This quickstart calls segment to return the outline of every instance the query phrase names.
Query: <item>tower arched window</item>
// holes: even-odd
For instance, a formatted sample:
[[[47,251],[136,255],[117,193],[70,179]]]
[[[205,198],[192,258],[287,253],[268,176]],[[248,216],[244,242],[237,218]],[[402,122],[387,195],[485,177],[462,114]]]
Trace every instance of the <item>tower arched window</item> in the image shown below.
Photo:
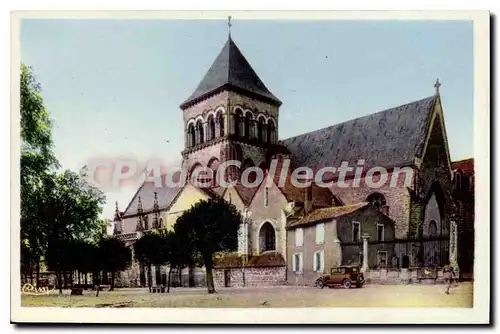
[[[249,112],[247,112],[245,119],[245,134],[246,138],[253,138],[254,136],[254,126],[253,117],[251,113]]]
[[[198,136],[198,142],[199,144],[204,143],[204,133],[203,124],[200,119],[197,123],[196,128]]]
[[[275,142],[275,125],[273,120],[271,119],[269,119],[267,125],[267,143],[274,144]]]
[[[215,120],[213,115],[210,115],[208,119],[208,140],[212,140],[216,138],[216,131]]]
[[[264,128],[265,120],[263,116],[261,116],[258,118],[257,129],[257,137],[259,141],[260,142],[264,142]]]
[[[219,129],[219,137],[223,137],[225,135],[224,122],[224,117],[221,111],[220,110],[217,114],[217,121],[216,119]]]
[[[242,137],[244,134],[244,120],[241,109],[237,109],[234,115],[234,134],[238,137]]]
[[[193,147],[196,143],[196,133],[194,125],[191,123],[188,127],[188,147]]]

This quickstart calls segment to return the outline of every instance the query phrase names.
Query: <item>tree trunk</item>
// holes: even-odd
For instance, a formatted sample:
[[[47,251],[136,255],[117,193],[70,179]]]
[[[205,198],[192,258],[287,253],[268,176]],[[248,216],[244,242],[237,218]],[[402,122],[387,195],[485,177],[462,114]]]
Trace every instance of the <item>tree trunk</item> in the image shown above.
[[[58,285],[59,290],[59,294],[62,295],[62,275],[60,270],[56,270],[57,283]]]
[[[148,264],[147,271],[148,271],[147,276],[148,274],[147,280],[148,278],[148,284],[149,292],[153,291],[152,290],[152,268],[151,264]]]
[[[74,275],[74,271],[70,271],[69,275],[70,283],[70,287],[73,287],[74,280],[74,276],[72,275]]]
[[[167,289],[167,293],[171,292],[170,291],[171,279],[172,266],[171,268],[170,266],[168,276]]]
[[[189,268],[189,287],[193,287],[195,286],[194,277],[194,268],[195,267],[191,266]]]
[[[80,285],[81,283],[81,273],[79,270],[77,273],[78,284]]]
[[[111,283],[109,291],[114,291],[115,276],[115,272],[113,271],[111,274]]]
[[[84,276],[85,281],[85,285],[88,285],[88,273],[85,273]]]
[[[40,260],[38,259],[36,267],[36,284],[38,287],[40,280]]]
[[[182,282],[182,268],[180,268],[178,269],[179,283],[179,287],[183,287]]]
[[[208,266],[206,266],[206,278],[208,293],[211,294],[216,292],[215,290],[213,278],[212,266],[211,264]]]

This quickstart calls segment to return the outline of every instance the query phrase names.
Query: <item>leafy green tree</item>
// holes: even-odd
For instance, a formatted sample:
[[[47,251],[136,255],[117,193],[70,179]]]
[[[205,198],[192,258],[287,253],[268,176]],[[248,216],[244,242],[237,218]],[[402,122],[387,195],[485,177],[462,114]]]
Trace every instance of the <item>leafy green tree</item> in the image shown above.
[[[176,235],[185,243],[184,248],[192,249],[200,254],[200,259],[205,267],[208,293],[214,293],[215,289],[213,279],[213,268],[214,254],[220,252],[233,251],[237,249],[238,236],[238,232],[241,221],[241,216],[234,205],[228,203],[220,198],[211,200],[198,202],[180,216],[177,221],[175,228]]]
[[[61,274],[68,270],[74,270],[66,264],[66,259],[59,259],[57,252],[63,251],[72,242],[79,240],[89,240],[97,234],[103,234],[102,224],[102,220],[98,218],[102,211],[102,205],[105,201],[105,198],[101,192],[89,186],[81,176],[75,173],[68,171],[55,176],[53,184],[44,188],[48,190],[46,195],[45,204],[39,215],[46,218],[48,222],[47,236],[48,242],[48,253],[52,254],[47,259],[50,267],[55,271],[59,278],[59,286],[61,283]]]
[[[23,271],[32,273],[33,267],[37,269],[37,284],[39,279],[40,260],[47,249],[48,242],[47,233],[49,220],[39,214],[44,205],[46,192],[43,188],[53,179],[53,172],[59,165],[53,153],[53,145],[51,133],[52,123],[44,106],[41,94],[41,88],[34,75],[32,69],[21,63],[20,88],[20,124],[21,146],[20,168],[21,218],[21,262]]]
[[[127,269],[131,264],[131,249],[125,245],[125,243],[115,237],[111,237],[107,238],[103,238],[99,244],[99,251],[101,259],[101,263],[102,267],[101,269],[111,273],[111,284],[110,291],[114,290],[116,272],[122,271]]]

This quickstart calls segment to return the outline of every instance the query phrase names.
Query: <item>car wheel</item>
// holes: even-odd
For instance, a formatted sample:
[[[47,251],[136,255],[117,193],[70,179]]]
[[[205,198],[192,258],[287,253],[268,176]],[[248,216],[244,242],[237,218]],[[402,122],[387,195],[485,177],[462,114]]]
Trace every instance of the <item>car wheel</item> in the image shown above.
[[[344,288],[349,289],[351,286],[351,281],[349,279],[345,279],[343,282],[343,284],[342,284]]]
[[[324,282],[322,280],[318,280],[317,282],[316,280],[316,285],[319,289],[323,289],[324,287]]]

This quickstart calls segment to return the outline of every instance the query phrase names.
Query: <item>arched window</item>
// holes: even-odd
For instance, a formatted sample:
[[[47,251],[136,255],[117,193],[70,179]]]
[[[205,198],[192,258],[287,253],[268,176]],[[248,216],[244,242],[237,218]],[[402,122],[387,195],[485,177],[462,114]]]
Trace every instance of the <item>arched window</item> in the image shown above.
[[[213,115],[210,115],[208,119],[208,140],[212,140],[216,138],[216,133],[215,120]]]
[[[158,225],[159,223],[159,228],[164,228],[164,220],[161,216],[159,219]]]
[[[379,210],[387,205],[385,197],[382,194],[378,193],[373,193],[368,196],[366,201],[370,203],[378,210]]]
[[[149,220],[147,215],[143,217],[143,222],[144,230],[149,230]]]
[[[207,163],[207,167],[211,169],[213,172],[213,178],[212,185],[217,185],[217,173],[220,163],[220,161],[216,158],[214,157],[210,159],[208,165]]]
[[[196,133],[194,125],[191,123],[188,127],[188,147],[192,147],[195,146],[196,142]]]
[[[275,125],[273,120],[271,119],[269,119],[267,125],[267,143],[274,144],[275,142]]]
[[[263,116],[261,116],[258,118],[257,129],[257,137],[259,141],[260,142],[264,142],[264,128],[265,120]]]
[[[437,224],[435,220],[431,220],[428,227],[429,231],[429,236],[433,237],[437,236]]]
[[[219,137],[223,137],[225,133],[224,128],[224,117],[222,112],[220,110],[217,114],[216,119],[219,130]]]
[[[246,138],[253,138],[254,136],[254,126],[253,117],[251,113],[249,112],[246,113],[245,122],[245,134]]]
[[[243,130],[244,121],[241,109],[237,109],[234,115],[234,134],[239,137],[244,135],[244,128]]]
[[[259,246],[261,254],[263,252],[276,250],[276,237],[275,230],[272,225],[268,222],[267,222],[262,225],[262,226],[259,233]]]
[[[241,172],[243,173],[245,170],[251,167],[254,167],[255,165],[253,161],[250,159],[248,158],[243,161],[242,166]],[[256,172],[251,172],[248,176],[248,180],[249,182],[253,182],[256,180],[257,174]]]
[[[204,143],[204,133],[203,124],[200,119],[197,123],[196,128],[198,136],[198,143],[200,144]]]

